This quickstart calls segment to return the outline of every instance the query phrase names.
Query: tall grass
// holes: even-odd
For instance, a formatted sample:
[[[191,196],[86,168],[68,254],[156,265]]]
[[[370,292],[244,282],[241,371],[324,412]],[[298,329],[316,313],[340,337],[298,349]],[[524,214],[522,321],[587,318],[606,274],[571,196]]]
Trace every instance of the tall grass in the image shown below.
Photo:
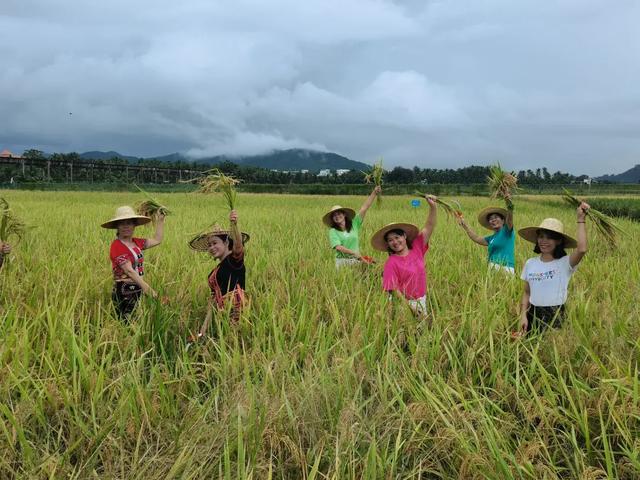
[[[543,337],[513,341],[508,333],[516,327],[520,280],[487,273],[485,251],[467,240],[452,221],[437,225],[427,258],[433,319],[428,325],[417,322],[404,308],[391,309],[380,291],[380,266],[336,272],[323,227],[309,218],[320,218],[327,205],[349,199],[295,196],[242,195],[242,224],[253,237],[246,251],[247,289],[252,301],[237,328],[218,315],[214,337],[185,351],[184,339],[202,322],[208,293],[206,278],[214,262],[185,248],[187,238],[206,219],[228,217],[225,205],[189,194],[164,194],[175,215],[168,217],[164,244],[145,254],[147,282],[172,300],[166,307],[145,298],[129,326],[117,321],[110,308],[110,276],[107,249],[112,236],[98,226],[117,205],[130,203],[132,194],[2,192],[19,216],[48,235],[29,235],[14,251],[16,260],[0,272],[0,478],[289,478],[293,479],[426,478],[530,479],[551,478],[637,478],[640,474],[640,328],[636,298],[640,269],[633,239],[640,233],[637,223],[619,220],[629,235],[620,239],[619,250],[611,252],[591,235],[590,251],[572,281],[566,326]],[[423,223],[427,207],[412,209],[406,198],[388,197],[383,209],[369,211],[361,238],[362,252],[385,258],[371,251],[367,240],[378,227],[393,220]],[[571,225],[575,214],[562,207],[523,202],[519,210],[519,224],[535,224],[548,215]],[[471,212],[489,204],[488,198],[461,198],[462,209]],[[517,266],[533,255],[528,244],[517,241]],[[135,235],[150,235],[153,229],[140,226]],[[49,212],[64,210],[68,215],[54,217]]]

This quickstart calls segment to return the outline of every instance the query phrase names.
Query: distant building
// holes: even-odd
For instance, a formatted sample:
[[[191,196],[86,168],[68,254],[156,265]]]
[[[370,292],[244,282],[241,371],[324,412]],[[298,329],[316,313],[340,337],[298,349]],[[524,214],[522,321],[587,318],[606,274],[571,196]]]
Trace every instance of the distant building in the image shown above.
[[[329,169],[321,169],[317,175],[319,177],[323,177],[330,176],[331,174],[331,170]]]
[[[337,169],[336,171],[336,175],[339,176],[343,175],[349,172],[351,170],[347,169]]]
[[[8,150],[6,149],[1,152],[0,153],[0,158],[5,159],[22,159],[23,157],[18,155],[14,155]]]
[[[304,174],[308,174],[309,172],[309,170],[307,169],[304,169],[300,170],[300,173]]]

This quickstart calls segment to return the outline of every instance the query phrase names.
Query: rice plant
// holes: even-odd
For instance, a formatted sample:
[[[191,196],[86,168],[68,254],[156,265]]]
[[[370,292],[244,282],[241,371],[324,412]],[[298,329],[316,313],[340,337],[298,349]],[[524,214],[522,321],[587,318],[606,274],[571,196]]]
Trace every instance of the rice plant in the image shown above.
[[[147,197],[147,199],[136,204],[135,210],[137,214],[149,217],[153,220],[155,220],[159,214],[160,215],[167,216],[171,214],[170,210],[159,202],[146,192],[136,185],[136,188]]]
[[[26,224],[18,217],[15,214],[11,209],[8,202],[4,198],[0,197],[0,242],[8,242],[11,237],[15,237],[17,241],[20,241],[24,235],[27,229]]]
[[[361,172],[365,174],[364,180],[366,184],[373,184],[376,186],[381,187],[383,183],[384,170],[383,165],[383,159],[380,157],[379,161],[374,163],[370,172]],[[376,198],[376,204],[379,208],[382,202],[380,193]]]
[[[230,175],[225,174],[217,168],[214,168],[203,173],[203,175],[191,181],[199,185],[198,193],[202,193],[207,194],[215,192],[220,192],[222,193],[229,210],[234,210],[237,203],[237,192],[235,187],[242,181]]]
[[[618,251],[612,255],[598,236],[571,281],[564,328],[513,342],[509,333],[517,329],[521,281],[487,271],[486,254],[461,235],[455,222],[442,222],[435,228],[426,258],[432,320],[424,326],[402,304],[390,302],[382,290],[380,272],[387,255],[372,250],[367,239],[378,227],[395,220],[423,223],[426,211],[409,207],[406,196],[385,196],[385,208],[369,211],[361,235],[361,253],[376,259],[377,265],[337,271],[321,219],[327,205],[354,202],[350,197],[243,194],[242,222],[256,233],[246,251],[248,305],[238,325],[230,325],[227,311],[215,316],[212,333],[187,349],[185,339],[201,326],[209,293],[207,279],[215,261],[186,248],[186,236],[211,218],[226,218],[229,207],[206,196],[183,193],[163,194],[175,215],[160,246],[145,252],[145,278],[172,301],[165,305],[146,298],[127,325],[116,319],[111,308],[111,266],[107,256],[113,233],[98,227],[109,207],[127,203],[130,193],[10,191],[0,194],[45,236],[26,235],[10,268],[0,272],[0,478],[123,478],[140,479],[255,478],[310,479],[411,478],[464,479],[639,478],[640,332],[637,286],[640,281],[640,258],[635,254],[640,225],[627,219],[616,220],[629,234],[618,237]],[[522,224],[538,224],[542,217],[556,217],[572,229],[576,216],[555,197],[530,197],[518,207]],[[460,210],[475,211],[491,204],[487,197],[459,197]],[[534,255],[529,244],[516,243],[516,267]]]
[[[594,208],[590,208],[586,213],[591,219],[598,233],[608,242],[615,247],[618,241],[618,235],[625,234],[624,230],[619,227],[614,220],[607,215]],[[568,189],[563,189],[564,192],[562,196],[563,201],[576,209],[583,201],[575,197]]]
[[[433,200],[444,210],[446,214],[452,218],[457,219],[462,217],[463,215],[460,204],[457,200],[446,201],[439,197],[429,194],[425,194],[417,191],[413,194],[422,198],[428,198]]]
[[[517,178],[513,172],[507,172],[503,170],[499,163],[489,166],[490,173],[487,179],[488,186],[491,198],[499,198],[503,199],[508,210],[513,210],[513,202],[511,197],[521,189],[517,185]]]

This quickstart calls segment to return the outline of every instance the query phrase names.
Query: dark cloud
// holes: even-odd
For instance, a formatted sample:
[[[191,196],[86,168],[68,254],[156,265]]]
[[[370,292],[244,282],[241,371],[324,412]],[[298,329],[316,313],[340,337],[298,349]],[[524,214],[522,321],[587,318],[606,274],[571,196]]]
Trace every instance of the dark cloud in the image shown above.
[[[112,148],[136,156],[182,151],[195,155],[256,153],[275,148],[302,147],[332,150],[366,162],[384,155],[387,165],[457,166],[500,160],[511,169],[538,166],[595,174],[623,170],[638,162],[640,47],[638,28],[640,6],[632,1],[565,0],[548,4],[527,0],[439,1],[327,0],[223,1],[187,0],[183,2],[115,0],[101,3],[73,1],[5,0],[0,7],[0,109],[3,113],[0,146],[16,150],[33,147],[58,151]]]

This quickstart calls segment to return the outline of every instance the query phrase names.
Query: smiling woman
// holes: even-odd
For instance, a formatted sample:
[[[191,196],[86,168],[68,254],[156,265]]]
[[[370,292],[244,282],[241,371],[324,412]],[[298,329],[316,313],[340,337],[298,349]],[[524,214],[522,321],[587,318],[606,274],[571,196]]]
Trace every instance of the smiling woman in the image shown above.
[[[211,231],[198,235],[189,242],[189,246],[194,250],[207,253],[219,262],[209,274],[208,283],[211,293],[209,298],[207,311],[204,322],[196,336],[191,338],[192,341],[200,338],[207,334],[213,316],[214,308],[221,312],[230,302],[231,308],[230,319],[233,324],[239,323],[242,308],[245,302],[245,276],[246,272],[244,260],[244,246],[249,239],[249,234],[239,232],[238,223],[238,215],[235,210],[231,210],[229,216],[231,228],[227,230],[215,224]]]
[[[534,252],[541,255],[527,260],[520,278],[525,281],[524,291],[521,302],[521,327],[522,333],[542,331],[548,327],[559,328],[564,318],[569,280],[587,251],[587,237],[585,224],[586,214],[590,206],[583,202],[577,207],[577,241],[565,233],[563,222],[554,218],[547,218],[538,226],[527,227],[519,230],[519,235],[526,240],[535,244]],[[577,248],[571,255],[566,254],[565,248]]]
[[[478,222],[485,228],[493,232],[491,235],[485,236],[478,235],[467,223],[463,217],[459,217],[459,224],[465,231],[470,239],[479,245],[488,247],[488,260],[490,268],[497,270],[501,270],[513,274],[515,273],[515,234],[513,227],[513,210],[496,207],[489,207],[482,210],[478,215]]]
[[[390,254],[384,266],[383,277],[383,289],[391,294],[397,294],[405,298],[414,314],[427,316],[427,283],[424,257],[429,248],[429,241],[436,225],[437,215],[436,197],[431,195],[424,195],[430,208],[424,228],[419,231],[417,227],[411,224],[399,223],[392,223],[377,231],[372,238],[371,243],[376,250],[386,251]]]
[[[146,239],[133,237],[136,226],[147,224],[152,220],[148,217],[136,214],[131,206],[122,206],[117,209],[114,217],[100,226],[104,228],[117,230],[116,239],[111,243],[110,254],[114,279],[114,285],[112,293],[112,301],[119,317],[126,320],[133,311],[142,293],[157,297],[156,292],[143,280],[144,270],[143,264],[144,260],[143,250],[157,246],[162,242],[164,230],[164,214],[157,213],[156,231],[154,237]]]

